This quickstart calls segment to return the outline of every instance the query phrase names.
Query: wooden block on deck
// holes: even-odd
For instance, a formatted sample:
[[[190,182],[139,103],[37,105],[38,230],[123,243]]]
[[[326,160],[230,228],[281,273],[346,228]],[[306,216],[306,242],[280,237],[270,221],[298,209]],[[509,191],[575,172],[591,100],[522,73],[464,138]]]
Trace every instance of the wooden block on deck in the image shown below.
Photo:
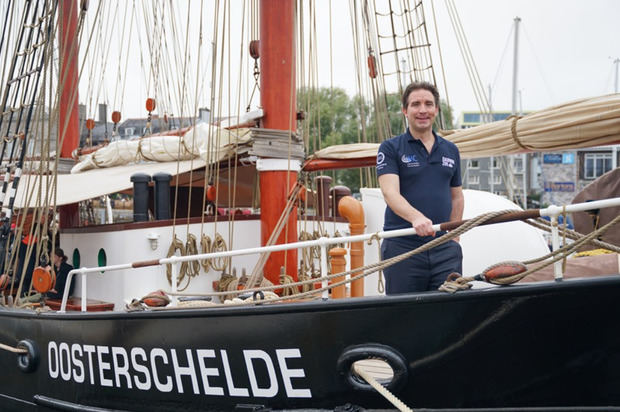
[[[114,308],[114,304],[109,302],[91,299],[87,299],[87,312],[93,312],[112,311]],[[81,311],[81,306],[82,300],[78,297],[68,297],[67,304],[66,311]],[[60,310],[61,303],[61,299],[46,299],[45,302],[52,310]]]

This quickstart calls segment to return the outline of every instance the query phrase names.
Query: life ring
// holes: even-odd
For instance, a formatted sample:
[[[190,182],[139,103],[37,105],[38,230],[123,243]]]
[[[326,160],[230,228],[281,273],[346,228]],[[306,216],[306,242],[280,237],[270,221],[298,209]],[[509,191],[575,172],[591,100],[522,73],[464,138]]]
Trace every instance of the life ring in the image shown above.
[[[38,365],[40,357],[38,349],[34,341],[27,339],[19,341],[16,348],[27,349],[27,353],[23,354],[19,354],[17,358],[18,367],[21,371],[25,373],[29,373],[35,371]]]
[[[391,381],[387,383],[382,383],[387,389],[393,392],[398,392],[406,385],[408,378],[408,370],[405,358],[395,349],[389,346],[381,344],[370,343],[358,345],[350,346],[345,349],[337,361],[337,369],[339,373],[345,380],[347,384],[356,390],[367,391],[375,391],[375,389],[353,371],[353,365],[356,361],[370,359],[379,359],[385,361],[391,368],[393,372],[393,377]]]

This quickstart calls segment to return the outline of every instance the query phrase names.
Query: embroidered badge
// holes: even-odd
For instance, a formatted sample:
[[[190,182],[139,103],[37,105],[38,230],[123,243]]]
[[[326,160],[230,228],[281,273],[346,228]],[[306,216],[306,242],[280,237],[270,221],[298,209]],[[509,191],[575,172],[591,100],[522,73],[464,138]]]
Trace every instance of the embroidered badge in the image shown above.
[[[442,157],[442,166],[447,166],[445,167],[453,168],[455,163],[455,160],[447,157]]]
[[[410,154],[410,155],[405,154],[401,156],[401,161],[409,167],[416,167],[420,166],[420,164],[417,158],[414,154]]]
[[[385,160],[385,156],[383,152],[378,152],[377,157],[377,165],[382,164],[384,161]]]

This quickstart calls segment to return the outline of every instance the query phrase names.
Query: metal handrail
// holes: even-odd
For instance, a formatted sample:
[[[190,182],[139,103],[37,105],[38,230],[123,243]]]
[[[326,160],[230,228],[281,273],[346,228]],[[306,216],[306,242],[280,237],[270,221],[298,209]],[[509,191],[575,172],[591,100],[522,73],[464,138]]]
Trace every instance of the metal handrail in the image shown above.
[[[71,282],[73,275],[78,273],[82,275],[82,288],[81,311],[86,312],[86,298],[87,294],[86,277],[90,273],[119,270],[179,263],[205,259],[237,256],[268,252],[273,252],[317,246],[321,247],[321,275],[327,274],[327,246],[334,244],[347,242],[358,242],[376,238],[383,239],[412,235],[416,233],[414,228],[406,228],[358,235],[333,238],[322,237],[318,239],[284,244],[242,249],[182,256],[173,256],[155,260],[88,268],[84,267],[71,270],[67,277],[67,285]],[[546,208],[538,210],[540,215],[551,217],[552,221],[562,214],[576,212],[620,206],[620,197],[563,206],[552,205]],[[65,313],[69,289],[65,287],[59,312]],[[176,293],[177,272],[173,269],[172,292]],[[559,238],[556,225],[554,239],[554,249],[559,246]],[[442,224],[435,224],[432,228],[436,231],[441,230]],[[325,298],[327,292],[323,292]]]

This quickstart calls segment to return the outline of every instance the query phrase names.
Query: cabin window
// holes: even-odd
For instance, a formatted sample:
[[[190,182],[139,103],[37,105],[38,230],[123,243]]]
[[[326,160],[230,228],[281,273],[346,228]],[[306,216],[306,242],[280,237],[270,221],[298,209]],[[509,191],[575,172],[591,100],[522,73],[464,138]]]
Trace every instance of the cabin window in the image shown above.
[[[499,164],[498,159],[494,157],[492,160],[492,168],[495,169],[499,169]]]
[[[493,184],[500,184],[502,183],[502,179],[501,175],[495,174],[493,177]]]
[[[135,128],[133,127],[126,127],[124,131],[126,137],[127,136],[133,136],[135,133]]]
[[[479,169],[479,160],[475,159],[470,159],[469,162],[469,168],[474,169]]]
[[[611,170],[612,164],[612,153],[586,153],[584,159],[584,179],[594,179],[598,177]]]

